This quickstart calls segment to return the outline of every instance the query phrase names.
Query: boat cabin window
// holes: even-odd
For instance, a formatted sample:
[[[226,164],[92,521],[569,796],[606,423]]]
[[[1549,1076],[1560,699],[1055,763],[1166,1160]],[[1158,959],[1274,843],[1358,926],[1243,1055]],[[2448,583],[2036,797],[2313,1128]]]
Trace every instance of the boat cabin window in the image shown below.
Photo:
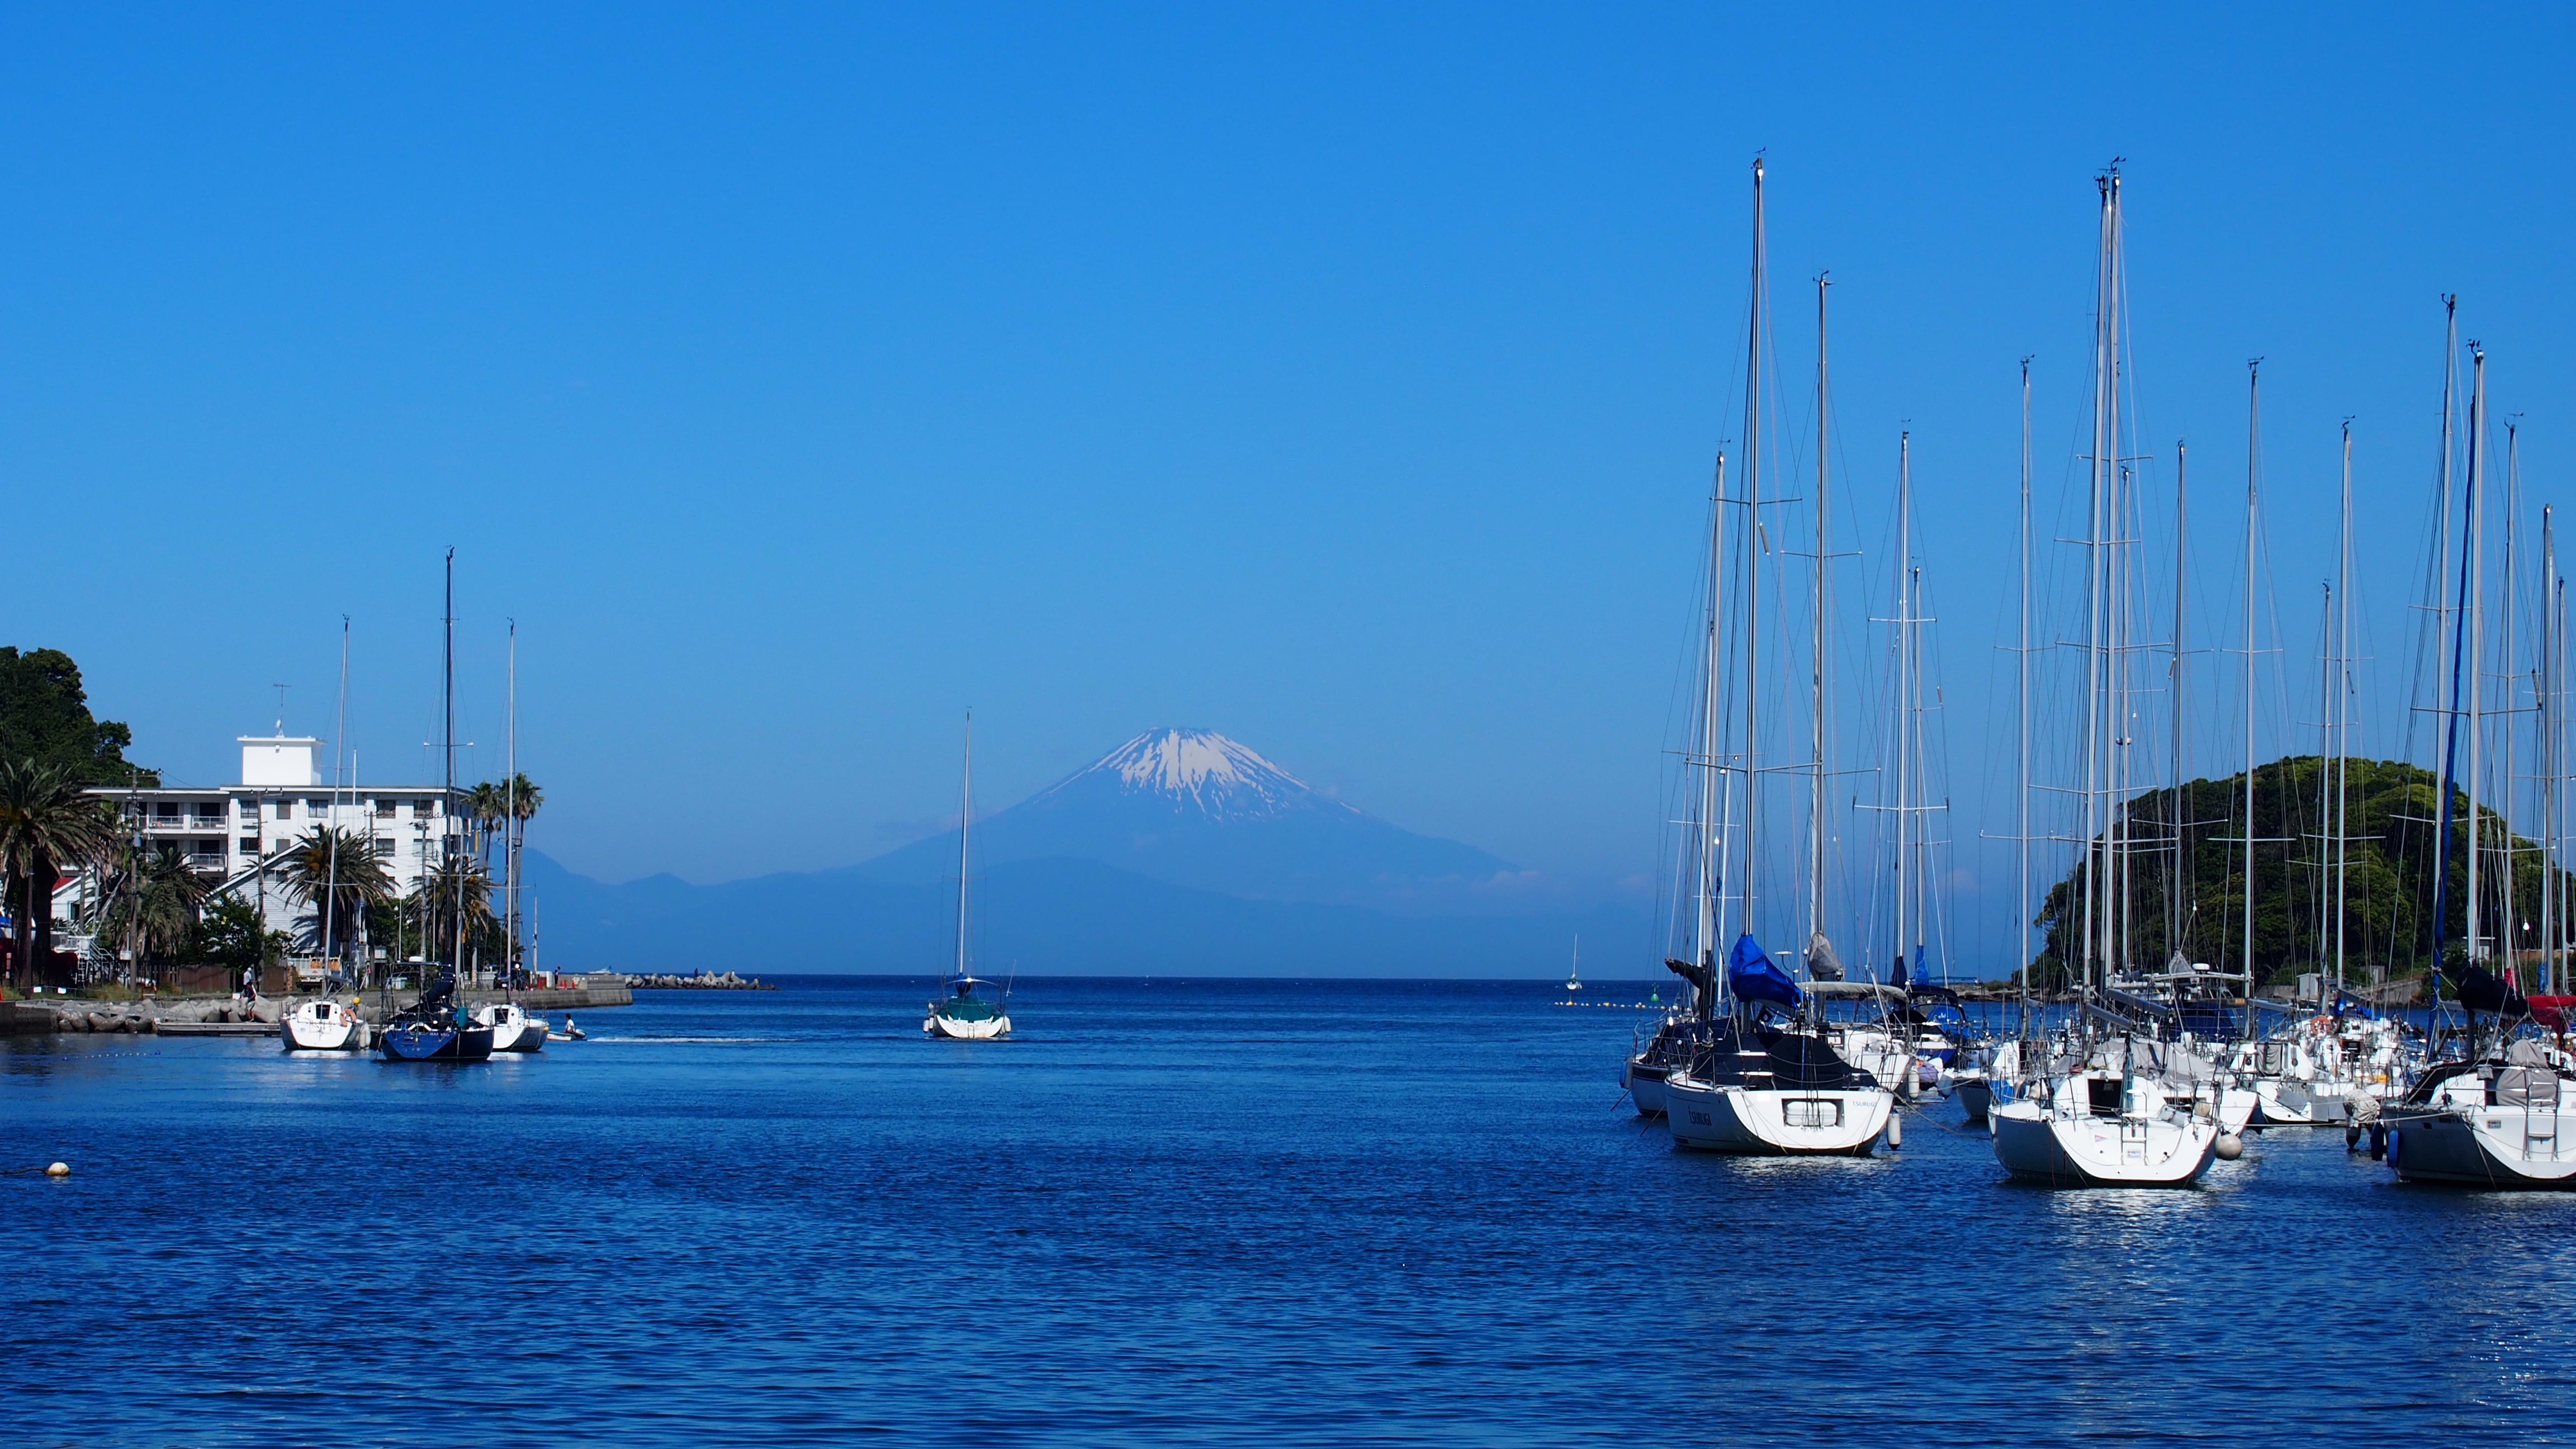
[[[2120,1116],[2123,1109],[2123,1083],[2117,1079],[2092,1078],[2087,1081],[2090,1111],[2095,1115]]]

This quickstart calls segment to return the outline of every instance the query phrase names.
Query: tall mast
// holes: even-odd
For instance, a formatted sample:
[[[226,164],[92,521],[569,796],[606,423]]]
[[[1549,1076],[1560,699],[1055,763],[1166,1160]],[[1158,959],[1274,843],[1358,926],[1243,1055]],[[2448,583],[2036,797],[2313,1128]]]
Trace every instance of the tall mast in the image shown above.
[[[333,794],[326,824],[330,851],[326,873],[324,924],[321,944],[326,954],[337,958],[336,913],[336,871],[342,838],[337,814],[343,774],[342,761],[345,757],[349,616],[344,614],[339,687],[335,721]]]
[[[454,833],[456,817],[454,742],[455,728],[453,630],[453,546],[446,553],[442,648],[443,667],[442,688],[444,731],[443,742],[442,863],[450,873],[454,898],[451,970],[461,976],[464,957],[464,915],[465,891],[461,842]]]
[[[2447,931],[2453,809],[2460,717],[2462,632],[2465,627],[2468,574],[2465,557],[2458,578],[2459,597],[2450,617],[2449,640],[2442,639],[2441,616],[2436,614],[2436,641],[2443,654],[2436,665],[2446,665],[2450,683],[2443,711],[2444,729],[2437,815],[2433,960],[2428,986],[2435,1006],[2440,1000],[2443,952]],[[2440,543],[2434,590],[2437,608],[2442,584],[2450,578],[2450,512],[2453,472],[2457,339],[2456,294],[2444,296],[2446,315],[2439,476]]]
[[[2512,983],[2517,932],[2513,885],[2514,873],[2511,810],[2519,791],[2513,716],[2516,706],[2515,675],[2514,592],[2519,576],[2517,566],[2517,521],[2521,501],[2518,486],[2516,426],[2510,416],[2507,420],[2507,478],[2501,503],[2503,556],[2498,593],[2499,630],[2499,683],[2504,691],[2499,708],[2504,717],[2499,733],[2501,759],[2495,811],[2498,820],[2495,889],[2499,896],[2496,932],[2501,943],[2505,978]]]
[[[2017,813],[2017,867],[2019,895],[2022,1036],[2029,1035],[2029,967],[2032,957],[2030,936],[2033,914],[2031,898],[2029,797],[2030,793],[2030,564],[2031,530],[2029,357],[2021,362],[2022,404],[2019,564],[2019,639],[2017,651],[2018,772]]]
[[[2101,200],[2094,369],[2093,429],[2088,496],[2086,695],[2083,803],[2083,868],[2086,917],[2082,956],[2085,989],[2090,993],[2110,956],[2112,915],[2102,890],[2105,871],[2103,813],[2106,798],[2103,699],[2110,653],[2106,646],[2107,564],[2106,528],[2111,501],[2111,472],[2116,454],[2118,213],[2119,176],[2115,164],[2096,179]]]
[[[2186,800],[2185,743],[2187,552],[2187,444],[2177,439],[2176,460],[2174,604],[2170,661],[2170,763],[2174,868],[2168,872],[2167,895],[2168,957],[2180,954],[2189,965],[2189,914],[2194,899],[2187,880],[2191,861],[2185,834],[2192,811]]]
[[[971,820],[971,708],[966,712],[961,780],[960,846],[958,888],[958,914],[956,944],[956,975],[961,978],[968,975],[968,898],[969,892],[968,843]]]
[[[1828,637],[1827,633],[1829,533],[1827,446],[1828,391],[1826,308],[1829,273],[1817,276],[1816,492],[1814,506],[1816,537],[1812,631],[1812,763],[1807,958],[1812,978],[1818,955],[1829,955],[1823,931],[1826,854],[1825,802],[1827,783],[1826,724],[1828,713]]]
[[[1909,812],[1910,736],[1912,701],[1910,685],[1911,654],[1910,537],[1910,433],[1901,431],[1896,551],[1896,674],[1894,698],[1896,716],[1895,781],[1895,953],[1900,970],[1907,961],[1910,896],[1908,862],[1910,843]]]
[[[2480,868],[2484,834],[2480,794],[2482,759],[2483,592],[2485,431],[2484,360],[2481,344],[2471,339],[2472,387],[2468,425],[2469,522],[2466,543],[2468,570],[2465,627],[2465,659],[2458,662],[2466,677],[2467,768],[2464,778],[2469,828],[2466,867],[2466,929],[2468,960],[2473,964],[2482,959]]]
[[[1742,875],[1743,931],[1753,931],[1761,857],[1758,850],[1758,831],[1761,819],[1758,721],[1760,709],[1758,664],[1760,635],[1758,622],[1761,479],[1762,344],[1766,325],[1766,240],[1763,187],[1765,162],[1758,155],[1753,162],[1753,239],[1748,337],[1745,443],[1748,526],[1746,532],[1747,565],[1744,574],[1746,661],[1744,770],[1746,802],[1744,821],[1745,860]]]
[[[518,963],[519,821],[515,795],[519,776],[515,759],[516,731],[515,685],[515,619],[508,629],[507,706],[505,750],[505,790],[504,841],[506,878],[504,906],[505,915],[504,970],[514,973]]]
[[[2335,721],[2333,760],[2333,946],[2339,1011],[2341,994],[2346,988],[2346,945],[2349,849],[2350,662],[2352,601],[2350,583],[2352,517],[2351,508],[2351,444],[2349,420],[2342,430],[2341,495],[2335,596],[2340,602],[2334,621],[2333,697],[2329,716]]]
[[[1698,808],[1696,814],[1697,911],[1692,959],[1703,967],[1713,964],[1717,935],[1717,895],[1724,878],[1718,860],[1725,821],[1717,803],[1719,716],[1718,672],[1720,665],[1725,508],[1725,455],[1721,449],[1717,457],[1712,500],[1709,581],[1701,675]],[[1712,999],[1697,1003],[1705,1009],[1714,1009]]]
[[[2242,795],[2245,857],[2243,934],[2240,961],[2246,992],[2245,1032],[2252,1035],[2254,1014],[2252,1002],[2255,983],[2253,948],[2256,889],[2254,792],[2255,640],[2257,493],[2260,459],[2259,426],[2259,362],[2249,362],[2249,443],[2246,500],[2244,567],[2244,732],[2243,739],[2244,779]]]
[[[2539,945],[2542,953],[2535,980],[2535,991],[2551,992],[2556,957],[2558,921],[2556,878],[2559,838],[2560,763],[2558,749],[2558,624],[2554,607],[2557,587],[2552,509],[2545,505],[2542,514],[2542,579],[2538,676],[2536,688],[2538,769],[2540,776],[2541,895]]]

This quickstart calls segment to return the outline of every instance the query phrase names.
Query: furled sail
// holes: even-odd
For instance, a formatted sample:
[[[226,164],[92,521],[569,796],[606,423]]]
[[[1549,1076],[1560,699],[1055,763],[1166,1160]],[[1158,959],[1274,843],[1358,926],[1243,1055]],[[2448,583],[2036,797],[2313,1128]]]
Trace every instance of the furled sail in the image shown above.
[[[1844,969],[1829,940],[1820,929],[1812,933],[1807,947],[1806,964],[1809,979],[1817,981],[1840,981],[1844,979]]]
[[[1804,994],[1795,981],[1773,963],[1748,931],[1740,935],[1728,958],[1728,980],[1731,991],[1740,999],[1795,1007],[1804,1000]]]

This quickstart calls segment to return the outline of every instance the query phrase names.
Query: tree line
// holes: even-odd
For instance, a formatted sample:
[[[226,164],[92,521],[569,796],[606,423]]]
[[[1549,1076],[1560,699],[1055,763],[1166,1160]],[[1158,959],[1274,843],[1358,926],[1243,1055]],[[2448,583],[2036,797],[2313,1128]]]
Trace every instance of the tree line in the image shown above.
[[[2441,787],[2438,775],[2407,763],[2353,759],[2341,763],[2348,819],[2341,913],[2334,910],[2332,841],[2328,837],[2333,761],[2298,755],[2255,767],[2251,824],[2245,819],[2245,773],[2146,792],[2126,802],[2114,822],[2047,894],[2035,921],[2045,938],[2032,967],[2034,983],[2062,989],[2080,974],[2089,889],[2114,906],[2113,962],[2159,970],[2175,955],[2233,973],[2243,968],[2247,861],[2253,886],[2252,961],[2257,982],[2279,981],[2309,970],[2331,973],[2339,923],[2346,980],[2361,986],[2423,974],[2433,962]],[[2536,952],[2546,879],[2538,847],[2483,804],[2473,827],[2481,848],[2481,932],[2497,951]],[[2467,792],[2453,786],[2443,940],[2461,952],[2467,924],[2468,848],[2473,829]],[[2561,913],[2570,902],[2569,875],[2556,872]]]

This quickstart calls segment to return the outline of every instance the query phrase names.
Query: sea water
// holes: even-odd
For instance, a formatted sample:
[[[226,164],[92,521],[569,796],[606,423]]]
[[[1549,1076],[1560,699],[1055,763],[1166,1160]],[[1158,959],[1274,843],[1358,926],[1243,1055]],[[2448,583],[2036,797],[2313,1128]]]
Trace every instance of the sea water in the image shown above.
[[[2576,1405],[2576,1197],[2403,1187],[2329,1131],[2272,1131],[2189,1191],[2050,1191],[2006,1184],[1984,1139],[1939,1102],[1908,1118],[1903,1149],[1866,1161],[1760,1161],[1689,1155],[1631,1114],[1615,1081],[1635,1014],[1553,1006],[1551,983],[1020,980],[1008,1043],[931,1042],[918,1029],[930,980],[800,979],[774,992],[647,992],[633,1008],[576,1013],[591,1039],[475,1066],[426,1066],[280,1052],[274,1040],[73,1036],[0,1046],[0,1168],[70,1162],[70,1178],[0,1177],[12,1252],[0,1434],[9,1443],[346,1443],[1501,1444],[2559,1442]]]

